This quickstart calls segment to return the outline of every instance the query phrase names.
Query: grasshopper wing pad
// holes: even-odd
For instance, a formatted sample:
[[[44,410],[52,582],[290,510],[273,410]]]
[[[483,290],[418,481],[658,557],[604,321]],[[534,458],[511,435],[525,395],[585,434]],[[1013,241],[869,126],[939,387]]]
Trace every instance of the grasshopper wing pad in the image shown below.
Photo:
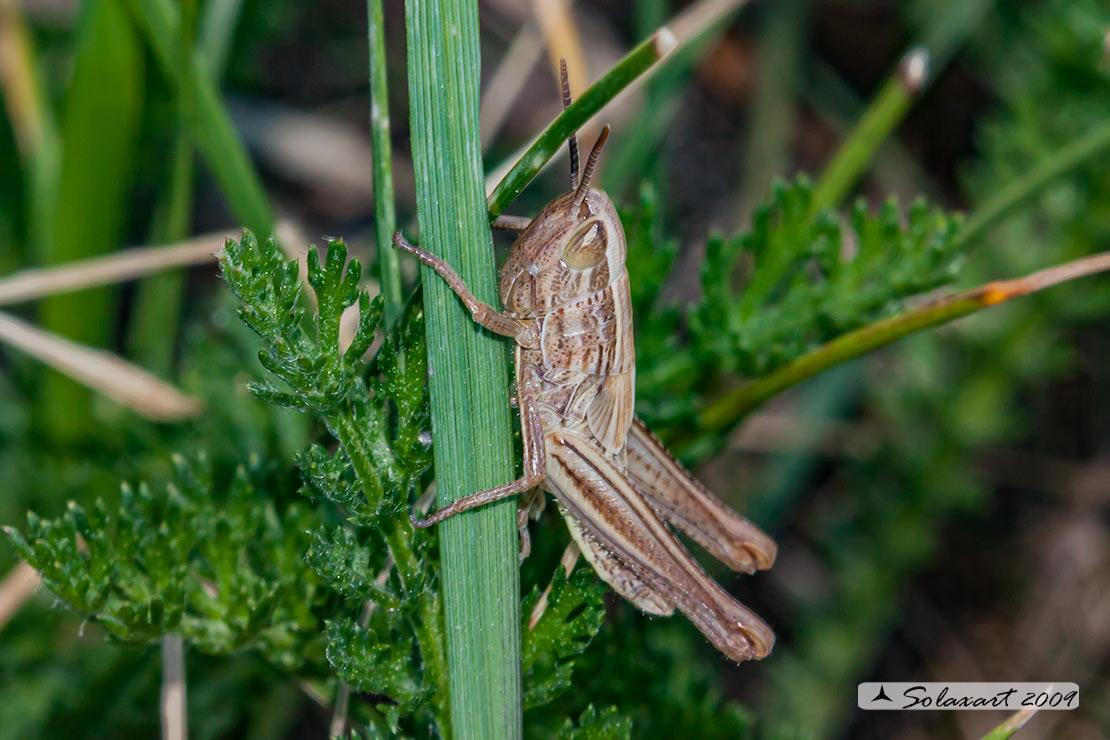
[[[673,457],[638,417],[632,425],[627,444],[627,459],[628,477],[643,496],[649,500],[663,518],[683,531],[715,557],[733,570],[749,573],[770,567],[774,561],[777,549],[773,540],[750,521],[734,512],[703,486]]]
[[[635,373],[634,369],[629,372],[606,376],[600,379],[597,392],[586,413],[587,423],[591,431],[607,452],[614,455],[620,453],[625,447],[628,435],[634,416]]]
[[[576,435],[556,434],[551,436],[547,449],[548,486],[578,527],[595,538],[600,545],[658,594],[662,601],[672,603],[725,655],[736,661],[766,657],[774,643],[773,632],[760,618],[729,595],[705,573],[627,478],[597,446]]]

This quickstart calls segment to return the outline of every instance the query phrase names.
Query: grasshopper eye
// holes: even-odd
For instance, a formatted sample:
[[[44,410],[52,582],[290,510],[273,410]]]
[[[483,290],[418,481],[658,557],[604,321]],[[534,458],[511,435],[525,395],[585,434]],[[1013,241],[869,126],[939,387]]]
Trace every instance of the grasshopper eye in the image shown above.
[[[601,220],[595,219],[581,226],[567,241],[563,248],[561,256],[564,263],[569,267],[576,270],[586,270],[599,264],[606,254],[608,244],[606,230]]]

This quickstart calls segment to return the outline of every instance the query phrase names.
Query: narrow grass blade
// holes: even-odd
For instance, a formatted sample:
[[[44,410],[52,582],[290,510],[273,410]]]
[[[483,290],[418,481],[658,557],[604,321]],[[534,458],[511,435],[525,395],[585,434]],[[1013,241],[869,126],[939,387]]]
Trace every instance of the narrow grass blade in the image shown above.
[[[63,263],[114,250],[121,241],[125,222],[142,101],[144,69],[141,45],[120,0],[93,0],[83,5],[79,24],[75,69],[65,97],[62,131],[63,152],[56,199],[48,216],[43,263]],[[40,322],[44,328],[83,344],[100,347],[111,334],[114,314],[110,292],[102,290],[52,298],[41,306]],[[43,387],[42,405],[36,410],[48,433],[57,439],[75,439],[90,433],[89,393],[65,377],[50,373]]]
[[[534,66],[543,53],[542,38],[535,25],[529,23],[522,26],[501,59],[489,82],[481,99],[479,120],[483,150],[493,140],[508,116],[517,97],[530,77]]]
[[[385,299],[384,314],[386,326],[390,326],[400,314],[403,302],[399,255],[392,245],[392,235],[396,228],[396,218],[393,179],[389,105],[387,78],[387,61],[382,0],[367,0],[368,18],[369,68],[371,105],[370,120],[372,139],[373,182],[375,217],[375,231],[378,254],[381,291]]]
[[[478,119],[480,74],[477,3],[473,0],[406,1],[411,134],[421,245],[453,265],[479,299],[496,303],[495,268],[483,186]],[[448,519],[439,528],[450,691],[450,728],[440,730],[461,740],[497,740],[522,736],[518,551],[514,500],[510,499]],[[505,343],[478,328],[447,285],[429,269],[422,267],[436,478],[440,503],[511,480],[514,474]]]
[[[532,5],[536,21],[543,38],[553,76],[557,79],[560,58],[566,59],[570,84],[572,93],[576,93],[586,88],[588,83],[588,67],[581,39],[572,9],[572,3],[565,0],[533,0]]]
[[[1021,177],[1013,180],[973,211],[957,234],[955,240],[958,248],[972,244],[1002,219],[1058,177],[1073,169],[1110,152],[1110,121],[1096,127],[1046,157]]]
[[[635,48],[552,122],[490,193],[487,203],[490,221],[502,214],[506,208],[559,150],[570,134],[576,131],[606,104],[675,47],[675,36],[665,27]]]
[[[995,0],[967,0],[951,5],[935,15],[929,28],[921,39],[913,45],[881,87],[870,105],[824,170],[814,192],[813,205],[815,211],[840,204],[868,168],[878,149],[904,117],[910,108],[992,7]]]
[[[4,577],[0,584],[0,631],[32,596],[41,583],[41,577],[39,572],[25,562],[18,562]]]
[[[677,47],[662,63],[654,66],[631,85],[633,89],[643,86],[647,88],[640,106],[625,106],[614,111],[622,116],[606,122],[622,133],[608,145],[602,177],[603,187],[615,196],[640,183],[646,177],[660,179],[645,170],[645,164],[655,161],[654,168],[660,167],[658,162],[660,143],[671,128],[682,105],[683,91],[695,67],[726,31],[730,20],[748,4],[748,0],[701,0],[686,8],[665,26],[673,33]],[[663,3],[639,4],[637,24],[641,36],[649,35],[662,25]],[[635,126],[622,128],[622,122],[635,120]]]
[[[274,222],[271,209],[260,179],[222,101],[206,64],[199,55],[191,54],[191,74],[182,75],[176,62],[180,53],[180,18],[176,5],[169,0],[127,0],[133,16],[152,46],[166,76],[182,89],[180,94],[189,98],[187,108],[189,125],[195,142],[216,179],[224,196],[242,225],[260,235],[272,234]]]
[[[700,0],[689,7],[637,46],[554,120],[526,150],[500,180],[489,189],[488,204],[490,221],[496,219],[524,188],[558,152],[566,138],[585,124],[616,96],[634,84],[642,82],[658,68],[656,62],[698,42],[747,4],[750,0]]]
[[[1008,740],[1036,714],[1039,710],[1036,708],[1028,708],[1016,712],[981,738],[981,740]]]
[[[56,197],[61,155],[61,143],[56,121],[42,88],[40,71],[31,36],[17,0],[0,0],[0,86],[17,145],[23,159],[29,203],[28,243],[38,245],[46,242],[46,230]]]
[[[179,326],[185,286],[185,275],[178,271],[153,276],[138,286],[133,306],[128,345],[131,356],[144,366],[160,374],[170,374],[179,334]],[[192,230],[193,190],[195,167],[195,146],[189,124],[191,118],[191,97],[181,91],[189,85],[177,85],[175,101],[177,126],[170,154],[169,177],[150,229],[150,242],[164,243],[183,240]],[[195,72],[192,63],[194,45],[199,48],[206,72],[215,82],[220,79],[240,8],[239,0],[215,0],[204,5],[200,21],[204,36],[197,39],[197,2],[182,2],[176,65],[178,79],[187,80]]]
[[[204,14],[201,21],[197,43],[200,58],[204,61],[213,77],[217,79],[224,69],[232,40],[242,10],[243,0],[209,0],[204,7]]]
[[[163,740],[187,740],[188,733],[184,639],[179,635],[165,635],[161,642],[162,668],[161,713],[162,736]]]

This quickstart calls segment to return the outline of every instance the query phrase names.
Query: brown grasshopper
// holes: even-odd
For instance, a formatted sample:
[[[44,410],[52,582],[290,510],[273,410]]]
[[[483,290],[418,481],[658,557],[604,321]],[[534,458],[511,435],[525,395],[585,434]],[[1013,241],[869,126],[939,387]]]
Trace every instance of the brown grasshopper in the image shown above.
[[[607,194],[589,185],[609,128],[604,127],[579,178],[576,137],[570,136],[571,190],[555,199],[521,231],[500,274],[501,313],[476,299],[448,263],[394,235],[394,245],[414,255],[446,280],[479,324],[493,332],[514,339],[517,397],[523,442],[523,478],[462,497],[413,525],[424,528],[471,508],[543,487],[553,494],[577,546],[601,578],[645,613],[667,616],[677,607],[723,654],[736,661],[766,657],[775,639],[769,626],[710,579],[663,521],[672,523],[732,569],[748,573],[771,567],[777,550],[773,540],[710,493],[676,461],[634,413],[635,358],[625,236],[616,210]],[[526,551],[528,506],[522,506],[520,523]],[[564,105],[570,104],[565,62],[561,70]]]

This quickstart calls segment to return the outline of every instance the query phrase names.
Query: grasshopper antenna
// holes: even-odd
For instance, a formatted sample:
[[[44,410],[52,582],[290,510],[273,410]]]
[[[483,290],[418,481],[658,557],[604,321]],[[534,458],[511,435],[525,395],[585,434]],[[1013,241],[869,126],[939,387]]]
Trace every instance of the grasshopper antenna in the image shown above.
[[[578,185],[575,193],[574,204],[578,205],[582,203],[588,192],[595,167],[602,148],[608,137],[610,132],[610,128],[607,124],[601,131],[598,138],[591,151],[582,174],[581,181]]]
[[[568,146],[570,159],[571,189],[576,189],[578,184],[579,168],[579,154],[577,137],[574,132],[568,138]],[[572,100],[566,58],[560,57],[560,77],[562,100],[564,110],[570,107]]]

